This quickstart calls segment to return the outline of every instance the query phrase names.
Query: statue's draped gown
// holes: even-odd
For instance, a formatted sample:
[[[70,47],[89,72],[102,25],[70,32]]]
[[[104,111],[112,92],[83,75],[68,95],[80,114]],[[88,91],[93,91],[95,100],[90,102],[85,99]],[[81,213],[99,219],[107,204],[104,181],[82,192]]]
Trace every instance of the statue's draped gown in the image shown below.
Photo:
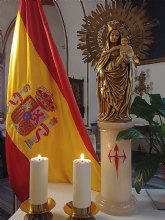
[[[103,52],[97,64],[97,68],[101,69],[105,72],[101,76],[99,71],[97,74],[97,93],[99,101],[99,120],[110,121],[128,121],[131,119],[129,114],[130,104],[131,106],[132,84],[132,78],[133,68],[132,63],[129,62],[129,60],[124,60],[120,65],[116,66],[115,65],[118,59],[120,53],[119,49],[112,52],[109,52],[109,50]]]

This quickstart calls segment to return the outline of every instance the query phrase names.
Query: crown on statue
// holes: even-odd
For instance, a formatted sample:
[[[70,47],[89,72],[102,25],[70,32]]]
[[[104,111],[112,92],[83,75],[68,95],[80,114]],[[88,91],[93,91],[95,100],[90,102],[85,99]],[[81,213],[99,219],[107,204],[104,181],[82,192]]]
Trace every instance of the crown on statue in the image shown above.
[[[111,32],[113,30],[117,30],[121,32],[122,32],[123,28],[124,28],[122,23],[118,22],[120,21],[112,20],[114,21],[110,21],[108,24],[108,32]]]
[[[35,96],[37,100],[37,101],[41,107],[42,106],[45,110],[50,111],[55,111],[55,106],[53,102],[53,94],[44,87],[42,86],[40,87],[38,87],[36,91],[36,96]]]

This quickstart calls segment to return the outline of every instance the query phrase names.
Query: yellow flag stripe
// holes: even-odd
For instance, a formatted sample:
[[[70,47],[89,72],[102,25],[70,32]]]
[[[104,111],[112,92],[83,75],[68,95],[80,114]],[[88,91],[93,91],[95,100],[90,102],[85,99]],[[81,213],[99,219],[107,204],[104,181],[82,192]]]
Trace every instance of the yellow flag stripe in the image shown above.
[[[38,86],[43,86],[53,93],[53,100],[57,108],[55,112],[56,113],[48,112],[49,117],[45,122],[46,125],[52,117],[57,118],[57,124],[52,127],[48,137],[42,136],[39,143],[34,145],[31,150],[25,143],[26,140],[36,136],[36,131],[32,131],[28,136],[21,136],[16,130],[12,122],[10,121],[12,113],[16,106],[10,106],[7,123],[7,130],[13,142],[24,155],[29,159],[38,155],[38,153],[49,158],[49,167],[52,167],[49,171],[49,181],[63,181],[65,176],[65,182],[72,181],[72,165],[67,162],[79,157],[81,153],[84,153],[86,158],[90,158],[92,161],[92,170],[97,173],[96,178],[99,179],[99,166],[85,147],[73,120],[70,110],[66,101],[59,89],[59,87],[53,79],[46,66],[36,51],[27,33],[21,18],[18,14],[15,30],[12,49],[11,55],[8,91],[8,100],[13,99],[13,92],[20,92],[25,85],[29,84],[31,89],[22,97],[25,98],[30,95],[35,99],[36,90]],[[68,169],[68,173],[64,172]],[[98,189],[98,186],[93,187]],[[67,132],[65,131],[67,127]],[[75,134],[73,138],[73,133]]]

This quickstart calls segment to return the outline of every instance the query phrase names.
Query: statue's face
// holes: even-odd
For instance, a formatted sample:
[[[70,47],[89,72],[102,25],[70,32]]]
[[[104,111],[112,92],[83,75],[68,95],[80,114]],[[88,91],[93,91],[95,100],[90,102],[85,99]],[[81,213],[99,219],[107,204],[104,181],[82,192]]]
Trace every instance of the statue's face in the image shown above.
[[[110,40],[112,43],[116,43],[118,41],[119,37],[119,31],[117,30],[112,30],[111,34],[110,35]]]
[[[122,46],[126,46],[128,43],[128,42],[127,38],[124,38],[124,36],[121,40],[121,44]]]

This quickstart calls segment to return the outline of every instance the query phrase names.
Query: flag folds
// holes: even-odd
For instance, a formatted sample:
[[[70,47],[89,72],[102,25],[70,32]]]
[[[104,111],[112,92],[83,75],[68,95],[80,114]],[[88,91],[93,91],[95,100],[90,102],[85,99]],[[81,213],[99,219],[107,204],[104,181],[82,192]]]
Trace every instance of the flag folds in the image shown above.
[[[91,159],[92,165],[92,189],[96,190],[100,190],[100,166],[96,155],[94,151],[82,120],[81,116],[74,98],[72,90],[66,73],[56,47],[51,36],[45,16],[39,0],[21,0],[16,20],[10,59],[7,100],[8,104],[7,108],[6,131],[6,142],[7,164],[10,184],[20,201],[23,201],[29,197],[29,160],[39,154],[49,158],[49,182],[72,182],[72,163],[74,159],[79,158],[81,153],[84,153],[85,158]]]

